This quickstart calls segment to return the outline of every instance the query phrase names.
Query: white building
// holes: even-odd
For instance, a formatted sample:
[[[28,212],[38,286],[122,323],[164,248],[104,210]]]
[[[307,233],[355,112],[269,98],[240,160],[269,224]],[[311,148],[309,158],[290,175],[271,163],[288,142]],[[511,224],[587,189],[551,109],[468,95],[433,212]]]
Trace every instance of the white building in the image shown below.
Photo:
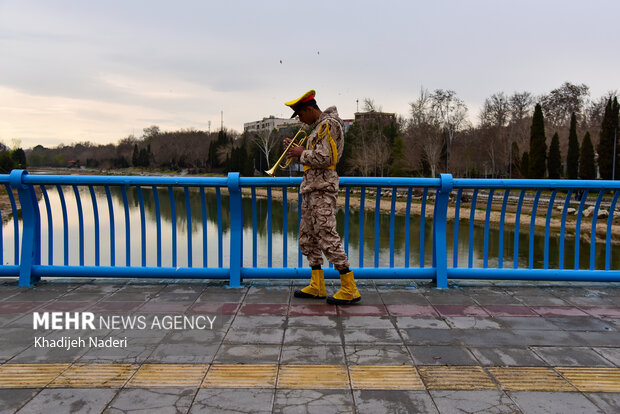
[[[257,132],[270,131],[274,129],[278,129],[284,126],[289,126],[299,124],[299,121],[296,119],[288,119],[276,118],[272,115],[261,120],[252,122],[244,123],[244,132]]]
[[[344,119],[343,122],[344,130],[343,132],[345,135],[350,128],[353,125],[354,121],[353,119]]]

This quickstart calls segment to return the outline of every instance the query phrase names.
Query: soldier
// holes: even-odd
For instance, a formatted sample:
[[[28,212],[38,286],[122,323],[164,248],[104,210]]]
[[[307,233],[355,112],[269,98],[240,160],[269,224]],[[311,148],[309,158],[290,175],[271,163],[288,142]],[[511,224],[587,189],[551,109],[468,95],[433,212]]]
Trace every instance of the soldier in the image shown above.
[[[310,90],[300,98],[284,103],[295,111],[291,118],[298,116],[301,122],[313,127],[308,137],[305,150],[302,146],[292,146],[287,153],[288,158],[299,157],[304,167],[304,174],[300,189],[302,196],[302,217],[300,229],[300,250],[307,258],[312,269],[310,285],[294,292],[295,297],[324,299],[326,295],[324,273],[321,267],[323,263],[322,252],[340,273],[341,287],[333,296],[327,297],[327,304],[349,305],[360,301],[361,295],[356,287],[353,273],[349,268],[349,262],[336,229],[336,215],[339,180],[336,170],[336,164],[342,155],[344,144],[343,121],[339,118],[335,105],[322,112],[318,106],[315,99],[315,90]],[[285,139],[286,146],[291,139]]]

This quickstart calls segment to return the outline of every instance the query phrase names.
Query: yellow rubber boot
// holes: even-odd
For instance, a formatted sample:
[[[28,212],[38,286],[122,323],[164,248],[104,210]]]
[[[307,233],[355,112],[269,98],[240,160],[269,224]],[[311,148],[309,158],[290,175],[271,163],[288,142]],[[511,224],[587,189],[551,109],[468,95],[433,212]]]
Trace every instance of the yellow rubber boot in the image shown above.
[[[340,290],[333,295],[327,298],[327,303],[337,305],[346,305],[353,304],[361,300],[361,296],[356,286],[353,273],[354,272],[350,271],[348,273],[340,275],[341,282],[341,286]]]
[[[326,299],[326,291],[324,278],[324,274],[323,270],[312,270],[311,275],[311,281],[309,285],[300,290],[296,290],[294,293],[294,296],[300,298],[309,298]]]

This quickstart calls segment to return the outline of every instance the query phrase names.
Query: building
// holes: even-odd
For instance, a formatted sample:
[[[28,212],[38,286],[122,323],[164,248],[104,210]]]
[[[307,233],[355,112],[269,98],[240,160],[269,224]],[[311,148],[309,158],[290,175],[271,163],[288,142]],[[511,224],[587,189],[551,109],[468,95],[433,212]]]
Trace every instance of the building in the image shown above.
[[[244,132],[258,133],[266,131],[270,131],[274,129],[278,129],[282,127],[294,126],[299,124],[299,121],[296,119],[289,119],[277,118],[272,115],[261,120],[252,122],[244,123]]]
[[[343,119],[343,122],[344,130],[343,132],[345,135],[350,128],[353,125],[354,121],[353,119]]]
[[[244,132],[259,133],[265,131],[270,131],[274,129],[278,130],[283,127],[302,127],[301,123],[296,119],[289,119],[277,118],[273,116],[269,116],[259,121],[244,123]],[[345,134],[357,119],[357,112],[356,115],[356,119],[344,119],[343,121]],[[366,115],[365,112],[359,115]],[[393,114],[385,114],[388,115],[395,115]]]
[[[370,112],[357,112],[353,115],[355,115],[355,122],[363,123],[372,122],[377,122],[382,123],[389,124],[396,121],[395,113],[389,113],[372,111]]]

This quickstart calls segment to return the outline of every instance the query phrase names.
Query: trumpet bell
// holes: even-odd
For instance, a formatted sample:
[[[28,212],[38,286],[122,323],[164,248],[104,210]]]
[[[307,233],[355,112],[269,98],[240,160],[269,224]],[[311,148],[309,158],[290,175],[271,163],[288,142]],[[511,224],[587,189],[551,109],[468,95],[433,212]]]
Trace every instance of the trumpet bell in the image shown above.
[[[301,128],[299,130],[290,142],[285,149],[282,154],[276,162],[270,169],[265,171],[265,173],[275,178],[275,173],[278,168],[283,169],[288,168],[291,163],[293,159],[291,158],[285,160],[286,155],[289,150],[292,146],[300,146],[304,144],[308,136],[306,132]],[[300,135],[304,136],[297,143],[296,141]]]
[[[275,172],[278,167],[278,166],[276,163],[271,169],[267,170],[265,170],[265,173],[273,177],[275,177]]]

